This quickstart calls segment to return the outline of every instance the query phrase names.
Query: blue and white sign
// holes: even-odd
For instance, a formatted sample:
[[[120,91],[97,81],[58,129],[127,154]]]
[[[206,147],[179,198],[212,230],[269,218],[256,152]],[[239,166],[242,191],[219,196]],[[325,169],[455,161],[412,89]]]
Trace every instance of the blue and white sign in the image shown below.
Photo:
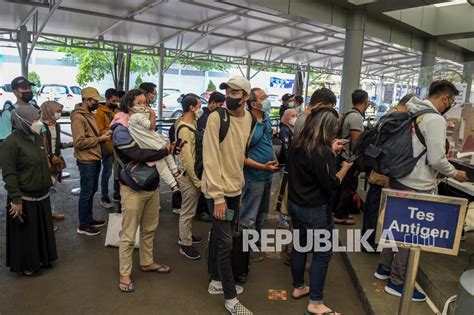
[[[384,189],[381,202],[381,209],[378,221],[377,234],[377,238],[383,243],[394,241],[398,244],[409,246],[420,246],[422,250],[453,255],[457,255],[468,202],[466,199],[435,195],[423,194],[411,192]]]

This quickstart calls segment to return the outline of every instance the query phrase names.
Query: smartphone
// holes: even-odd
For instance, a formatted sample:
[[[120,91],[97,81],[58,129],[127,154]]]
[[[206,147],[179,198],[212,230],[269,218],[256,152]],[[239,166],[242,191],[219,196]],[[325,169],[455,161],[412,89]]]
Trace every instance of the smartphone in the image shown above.
[[[348,139],[339,139],[340,143],[345,144],[349,143],[350,140]]]
[[[359,155],[353,154],[355,155],[350,156],[347,160],[346,158],[346,162],[351,163],[353,163],[358,157],[359,159]]]
[[[225,213],[225,220],[228,221],[232,221],[234,217],[235,211],[231,209],[227,209]]]

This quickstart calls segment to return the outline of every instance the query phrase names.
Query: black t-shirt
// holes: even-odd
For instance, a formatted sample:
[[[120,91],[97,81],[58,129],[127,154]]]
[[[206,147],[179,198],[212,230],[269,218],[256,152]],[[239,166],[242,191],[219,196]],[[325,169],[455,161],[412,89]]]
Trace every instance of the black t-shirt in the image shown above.
[[[330,205],[334,197],[336,191],[340,183],[339,179],[336,175],[336,157],[330,147],[324,147],[321,152],[313,152],[312,157],[308,156],[305,152],[292,146],[290,149],[287,163],[288,179],[288,198],[297,205],[310,208],[317,207],[324,205]]]

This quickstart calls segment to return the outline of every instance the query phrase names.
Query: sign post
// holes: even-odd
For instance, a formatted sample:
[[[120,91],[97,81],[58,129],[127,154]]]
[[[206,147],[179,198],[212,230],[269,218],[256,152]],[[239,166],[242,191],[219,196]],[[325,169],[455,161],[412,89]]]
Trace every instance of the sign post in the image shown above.
[[[405,276],[404,287],[398,314],[403,315],[409,315],[421,251],[426,251],[457,256],[468,202],[467,199],[419,193],[407,191],[400,191],[388,189],[383,189],[377,228],[377,238],[380,244],[394,246],[410,250],[409,257]]]

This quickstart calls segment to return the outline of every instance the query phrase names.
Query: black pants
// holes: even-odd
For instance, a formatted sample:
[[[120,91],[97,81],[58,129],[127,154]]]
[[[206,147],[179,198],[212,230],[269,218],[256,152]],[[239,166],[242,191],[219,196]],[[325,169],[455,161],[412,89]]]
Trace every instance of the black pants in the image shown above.
[[[381,195],[383,187],[375,184],[370,184],[366,199],[364,211],[363,222],[362,235],[369,229],[373,229],[374,231],[368,239],[369,244],[374,245],[375,243],[375,233],[379,211]]]
[[[209,249],[208,270],[211,280],[221,281],[224,293],[224,298],[227,300],[235,298],[237,294],[235,287],[235,282],[232,267],[232,265],[233,232],[234,232],[237,218],[239,218],[240,202],[240,196],[234,197],[225,197],[228,209],[234,210],[234,221],[221,221],[212,216],[212,231]],[[208,198],[207,202],[209,209],[212,209],[212,213],[214,213],[214,201]]]
[[[335,218],[340,219],[347,219],[349,216],[349,212],[352,207],[353,199],[354,194],[357,192],[358,182],[358,176],[355,175],[357,171],[355,167],[351,167],[344,178],[342,182],[339,190],[336,196],[335,203],[334,214]]]
[[[196,215],[203,213],[211,214],[209,213],[209,209],[208,207],[206,197],[205,199],[204,194],[201,193],[199,197],[198,205],[197,206]]]

